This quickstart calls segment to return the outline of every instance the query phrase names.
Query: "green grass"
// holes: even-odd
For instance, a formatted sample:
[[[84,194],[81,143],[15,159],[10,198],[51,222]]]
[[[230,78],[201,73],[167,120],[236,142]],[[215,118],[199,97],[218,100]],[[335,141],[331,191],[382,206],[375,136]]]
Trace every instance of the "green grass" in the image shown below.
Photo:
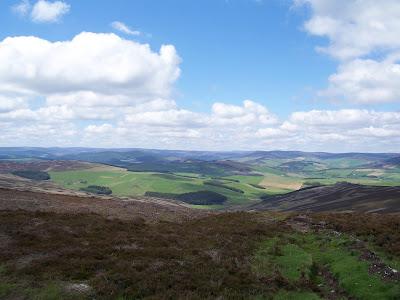
[[[8,297],[16,287],[15,285],[10,283],[4,282],[0,282],[0,299],[6,299],[6,297]]]
[[[368,270],[369,264],[364,261],[360,261],[358,257],[359,253],[348,250],[349,239],[346,237],[335,237],[311,234],[307,234],[298,240],[303,246],[304,250],[311,253],[316,263],[323,265],[327,265],[331,271],[338,279],[341,286],[351,295],[360,299],[396,299],[396,296],[400,295],[400,286],[393,283],[385,282],[375,274],[369,274]]]
[[[256,272],[261,273],[270,274],[275,272],[279,272],[283,276],[291,281],[299,281],[303,275],[305,279],[309,278],[313,261],[311,255],[298,246],[290,243],[282,245],[279,243],[281,242],[278,238],[274,238],[263,242],[255,256],[255,262],[254,264]]]
[[[382,174],[375,177],[370,174],[374,172],[371,169],[363,168],[366,164],[373,162],[368,160],[358,159],[341,158],[337,159],[313,160],[314,164],[307,165],[297,170],[290,170],[278,169],[281,164],[292,162],[296,164],[297,160],[283,159],[277,159],[265,160],[253,165],[254,170],[263,173],[266,177],[271,179],[271,181],[275,181],[274,178],[283,177],[275,183],[288,183],[297,181],[302,182],[307,181],[318,182],[322,184],[330,185],[342,181],[346,181],[351,183],[368,185],[391,186],[400,185],[400,168],[385,169],[381,168],[374,169]],[[275,193],[283,193],[289,190],[277,189]]]
[[[305,182],[317,182],[321,184],[330,185],[342,181],[359,184],[369,185],[390,186],[400,185],[400,168],[377,170],[383,173],[375,177],[371,176],[372,170],[358,168],[366,161],[344,159],[315,161],[318,167],[306,165],[303,170],[297,172],[291,171],[285,172],[276,168],[281,164],[291,162],[288,160],[277,159],[264,161],[252,166],[254,170],[260,172],[259,176],[242,175],[226,176],[207,175],[192,173],[182,173],[130,172],[125,170],[105,167],[104,170],[92,169],[72,171],[50,172],[51,180],[67,188],[78,190],[89,185],[95,185],[106,186],[112,189],[114,196],[139,196],[144,195],[146,191],[177,194],[207,190],[222,194],[228,198],[226,205],[240,205],[259,200],[259,196],[267,194],[280,194],[290,192],[302,187]],[[204,185],[204,181],[219,180],[224,186],[242,190],[243,194],[219,186]],[[265,186],[265,189],[257,188],[257,185]],[[320,169],[325,165],[326,169]]]
[[[282,247],[282,256],[278,256],[276,259],[276,262],[283,275],[290,280],[299,280],[303,275],[305,278],[309,278],[311,267],[313,262],[311,254],[308,253],[298,246],[293,244],[287,244]]]
[[[228,197],[228,204],[243,204],[252,201],[258,201],[259,196],[265,193],[264,191],[251,186],[245,182],[237,182],[225,181],[224,185],[240,189],[245,192],[242,194],[217,186],[204,185],[204,182],[213,178],[210,177],[192,178],[171,174],[147,172],[131,172],[123,170],[118,170],[100,171],[87,169],[85,170],[54,172],[50,172],[51,180],[67,188],[77,190],[84,188],[90,185],[97,185],[109,187],[115,196],[139,196],[144,195],[147,191],[178,194],[206,190],[216,192],[224,195]],[[258,176],[256,181],[263,177]]]
[[[313,270],[314,266],[321,266],[327,267],[338,280],[340,286],[344,288],[348,294],[358,299],[364,299],[368,300],[379,299],[397,299],[400,294],[400,285],[392,282],[386,282],[380,278],[378,274],[370,274],[368,270],[369,266],[368,262],[362,261],[359,258],[360,253],[349,249],[350,240],[344,235],[339,237],[335,237],[325,234],[317,234],[311,233],[303,234],[295,233],[269,239],[261,243],[254,257],[253,264],[253,268],[256,273],[271,277],[275,274],[280,274],[285,278],[294,284],[303,280],[315,280],[314,284],[320,283],[321,278],[317,279]],[[283,292],[282,297],[276,299],[303,299],[289,293]],[[393,261],[386,261],[392,265]]]
[[[59,286],[53,283],[51,283],[39,290],[34,292],[33,296],[32,294],[32,299],[39,300],[50,300],[67,299],[71,299],[72,295],[68,295],[68,297],[64,294]]]

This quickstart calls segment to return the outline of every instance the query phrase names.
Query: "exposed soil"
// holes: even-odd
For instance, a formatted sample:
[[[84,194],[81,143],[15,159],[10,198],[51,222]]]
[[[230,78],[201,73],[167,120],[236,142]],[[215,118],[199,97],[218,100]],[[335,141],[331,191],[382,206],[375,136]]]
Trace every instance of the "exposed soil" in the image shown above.
[[[323,296],[324,299],[331,300],[344,299],[353,300],[354,298],[348,295],[348,293],[341,287],[337,278],[333,276],[333,275],[328,268],[324,267],[319,267],[318,270],[318,275],[322,277],[324,281],[324,284],[320,285],[318,290],[319,294]]]
[[[383,280],[388,281],[400,282],[400,274],[398,270],[392,268],[383,262],[381,258],[375,253],[366,248],[365,243],[357,239],[354,246],[350,247],[353,249],[356,249],[361,252],[360,259],[369,263],[370,264],[369,269],[369,274],[378,274]]]

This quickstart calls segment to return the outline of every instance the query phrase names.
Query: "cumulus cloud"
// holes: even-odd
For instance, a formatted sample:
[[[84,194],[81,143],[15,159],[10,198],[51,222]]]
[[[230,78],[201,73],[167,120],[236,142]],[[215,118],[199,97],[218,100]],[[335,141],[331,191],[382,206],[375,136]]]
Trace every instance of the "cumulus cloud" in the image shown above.
[[[273,124],[277,122],[277,118],[272,114],[268,110],[265,106],[261,105],[250,100],[246,100],[243,102],[243,106],[240,106],[222,103],[214,103],[212,107],[212,114],[213,112],[212,120],[215,124],[226,125],[235,125],[262,124]]]
[[[264,105],[252,100],[246,100],[239,104],[215,102],[207,112],[196,112],[180,106],[178,101],[173,100],[174,85],[180,74],[180,59],[173,45],[164,45],[157,51],[152,50],[149,45],[127,40],[113,34],[81,33],[71,40],[52,42],[35,37],[9,37],[0,42],[0,126],[1,130],[0,145],[78,146],[167,148],[222,150],[291,149],[328,151],[397,151],[400,147],[400,112],[385,112],[363,109],[317,110],[293,112],[287,119],[280,119]]]
[[[356,59],[349,62],[344,63],[340,65],[337,72],[329,77],[329,81],[330,85],[328,89],[320,92],[320,95],[335,98],[346,98],[359,103],[379,103],[400,101],[400,65],[397,60],[387,59],[383,61],[378,61],[370,59]]]
[[[70,11],[70,5],[62,1],[54,1],[54,2],[43,0],[38,0],[34,5],[31,12],[31,18],[34,22],[43,23],[50,23],[59,22],[62,16],[66,14]]]
[[[179,76],[180,72],[179,66],[180,60],[173,45],[163,45],[158,53],[152,51],[149,45],[123,39],[114,34],[102,34],[83,32],[69,41],[52,42],[32,36],[10,37],[0,42],[0,91],[18,93],[48,95],[54,95],[51,101],[57,102],[57,97],[68,97],[68,101],[93,102],[100,102],[104,99],[103,95],[118,95],[115,101],[144,101],[150,98],[167,97],[171,90],[171,86]]]
[[[129,35],[133,35],[136,36],[141,35],[141,32],[136,30],[131,29],[131,28],[122,22],[118,21],[115,21],[111,23],[111,27],[121,32]]]
[[[337,72],[329,77],[329,87],[319,94],[335,99],[345,99],[349,101],[361,103],[375,103],[400,101],[400,95],[398,54],[400,50],[400,2],[396,0],[375,1],[371,0],[293,0],[296,6],[308,5],[311,9],[311,17],[304,23],[304,29],[310,34],[327,38],[329,42],[328,46],[317,46],[318,51],[329,55],[337,59],[340,63]]]
[[[398,37],[400,33],[400,3],[396,0],[377,1],[373,0],[295,0],[295,4],[300,5],[308,4],[312,10],[312,16],[303,26],[309,33],[320,36],[326,36],[329,40],[329,45],[326,47],[320,47],[319,50],[329,54],[342,60],[356,58],[370,53],[377,50],[386,50],[395,49],[400,47],[400,41]]]

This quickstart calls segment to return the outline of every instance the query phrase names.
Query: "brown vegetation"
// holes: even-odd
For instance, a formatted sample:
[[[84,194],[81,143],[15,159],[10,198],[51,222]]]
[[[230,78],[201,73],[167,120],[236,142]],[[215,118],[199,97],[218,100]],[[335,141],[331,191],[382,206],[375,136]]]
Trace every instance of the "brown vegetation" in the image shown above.
[[[141,219],[151,222],[163,220],[176,221],[180,221],[198,216],[202,216],[209,213],[202,211],[191,209],[178,202],[169,201],[153,198],[144,197],[128,198],[120,198],[107,196],[69,195],[40,192],[24,191],[0,188],[0,210],[15,210],[38,211],[76,214],[93,213],[109,218],[128,220]]]
[[[247,298],[251,295],[267,294],[272,290],[277,291],[278,283],[273,280],[267,284],[259,279],[251,270],[251,256],[258,242],[270,235],[275,234],[280,230],[276,224],[259,223],[248,213],[236,213],[211,216],[186,222],[182,224],[163,222],[155,224],[146,224],[140,220],[132,221],[108,220],[95,214],[59,214],[46,212],[0,211],[0,232],[8,241],[7,247],[0,248],[0,264],[6,265],[8,279],[13,278],[37,285],[49,281],[64,282],[66,287],[72,284],[88,284],[97,298],[111,299],[120,296],[132,298],[171,299],[203,299],[221,297],[228,298]]]
[[[68,161],[56,160],[58,161],[50,160],[42,160],[22,161],[2,160],[0,163],[0,173],[10,173],[16,171],[30,170],[35,171],[51,171],[49,170],[55,171],[76,170],[89,168],[94,167],[99,165],[93,164],[85,162],[77,161]]]

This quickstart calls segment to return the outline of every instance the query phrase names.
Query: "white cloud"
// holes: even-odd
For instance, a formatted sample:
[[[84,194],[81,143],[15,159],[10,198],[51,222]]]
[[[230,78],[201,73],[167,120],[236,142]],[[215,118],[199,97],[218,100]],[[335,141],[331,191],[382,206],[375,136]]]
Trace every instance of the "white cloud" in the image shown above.
[[[317,110],[293,112],[286,120],[281,120],[264,105],[248,99],[239,105],[217,102],[212,105],[209,112],[197,112],[182,107],[173,100],[174,84],[180,74],[180,59],[173,45],[163,45],[159,51],[153,51],[149,45],[123,39],[114,34],[81,33],[69,41],[52,42],[35,37],[17,37],[7,38],[0,42],[0,124],[1,128],[0,145],[76,146],[170,148],[219,150],[292,149],[324,151],[397,151],[400,147],[400,112],[385,112],[363,109]],[[385,81],[380,77],[395,77],[395,72],[380,74],[377,70],[368,81]],[[365,75],[347,75],[364,86]],[[394,55],[384,61],[388,66],[395,63],[396,59]],[[335,84],[340,85],[350,81],[336,79]],[[394,87],[394,81],[385,87]]]
[[[304,29],[310,34],[328,38],[329,45],[317,47],[318,51],[325,53],[335,58],[340,62],[337,72],[329,77],[329,87],[325,90],[321,91],[320,95],[326,96],[332,99],[343,99],[364,104],[400,101],[400,67],[398,63],[400,48],[400,1],[394,0],[377,1],[373,0],[293,0],[296,6],[308,5],[311,9],[311,17],[304,23]]]
[[[212,121],[213,123],[221,125],[236,125],[240,126],[248,124],[273,124],[277,122],[277,118],[273,114],[269,113],[268,109],[266,107],[254,102],[250,100],[246,100],[243,102],[243,106],[240,106],[222,103],[214,103],[212,107],[212,114],[213,112]]]
[[[400,47],[400,41],[398,37],[400,33],[400,2],[397,0],[388,0],[382,1],[368,0],[295,0],[296,5],[309,4],[312,11],[312,16],[304,25],[305,29],[312,34],[327,37],[330,42],[328,46],[318,48],[322,51],[340,59],[351,59],[365,55],[377,50],[388,50]]]
[[[43,23],[50,23],[59,22],[62,16],[66,14],[70,11],[70,5],[62,1],[55,1],[53,2],[44,0],[40,0],[35,3],[32,9],[31,13],[31,17],[34,22]]]
[[[367,110],[353,109],[344,109],[340,110],[313,110],[305,112],[293,112],[290,117],[290,122],[296,124],[309,125],[317,127],[323,126],[340,127],[344,126],[348,128],[372,125],[377,125],[400,124],[400,112],[379,112]]]
[[[329,88],[320,92],[320,95],[338,99],[346,98],[350,99],[354,102],[363,103],[379,103],[400,101],[400,64],[395,61],[391,60],[378,61],[370,59],[357,59],[344,63],[340,65],[337,72],[329,77]]]
[[[141,124],[149,126],[170,127],[184,126],[185,127],[195,127],[204,126],[205,121],[202,115],[187,110],[179,109],[170,109],[172,110],[158,111],[153,111],[143,112],[135,114],[130,114],[126,115],[125,121],[132,124]]]
[[[111,27],[114,28],[114,29],[129,35],[133,35],[136,36],[141,35],[141,32],[136,30],[133,30],[128,26],[122,22],[118,21],[115,21],[111,23]]]
[[[104,134],[112,131],[113,127],[111,124],[104,123],[106,124],[98,125],[90,125],[85,128],[85,132],[92,134]]]
[[[370,127],[352,130],[348,133],[351,135],[356,135],[368,137],[387,138],[396,137],[400,137],[400,132],[397,128],[397,130],[393,129],[382,128],[370,126]]]
[[[161,97],[168,97],[171,91],[171,86],[179,76],[180,72],[179,66],[180,60],[173,45],[163,45],[158,53],[152,51],[149,45],[123,39],[114,34],[100,34],[83,32],[69,41],[52,42],[32,36],[10,37],[0,42],[0,92],[7,92],[44,95],[52,95],[51,101],[57,102],[56,98],[66,97],[72,102],[79,98],[84,102],[101,102],[107,99],[107,95],[119,95],[115,98],[116,102],[125,101],[138,102]]]
[[[4,96],[0,95],[0,113],[4,113],[8,112],[21,108],[26,107],[26,101],[24,98],[18,97]]]
[[[264,138],[281,138],[291,134],[289,131],[286,131],[280,128],[263,128],[258,130],[257,131],[255,135],[257,136],[255,137]]]

